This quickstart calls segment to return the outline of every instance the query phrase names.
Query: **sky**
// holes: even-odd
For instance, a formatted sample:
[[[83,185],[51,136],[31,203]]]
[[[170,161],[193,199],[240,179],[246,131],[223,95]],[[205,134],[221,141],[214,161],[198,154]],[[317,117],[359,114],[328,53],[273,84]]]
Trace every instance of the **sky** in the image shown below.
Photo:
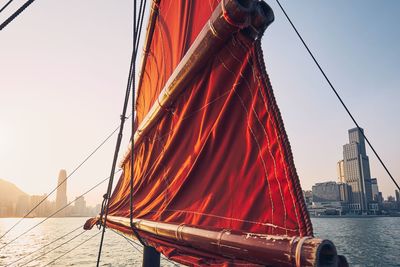
[[[59,1],[41,0],[35,2],[21,15],[0,33],[0,178],[10,181],[29,194],[45,194],[56,186],[59,169],[66,169],[68,174],[119,125],[130,60],[132,33],[132,1],[78,0]],[[400,75],[400,2],[395,0],[365,0],[307,1],[283,0],[281,2],[329,77],[396,179],[400,182],[400,165],[398,161],[400,122],[399,87]],[[314,183],[337,180],[336,164],[342,157],[342,146],[348,142],[347,130],[354,126],[274,1],[268,1],[275,13],[275,21],[265,32],[262,43],[266,65],[282,115],[293,152],[295,163],[303,189],[310,189]],[[116,139],[115,135],[103,147],[68,180],[68,199],[72,200],[109,175]],[[372,177],[378,178],[378,186],[385,196],[394,194],[394,185],[371,151],[367,149],[370,159]],[[89,206],[99,203],[106,189],[106,183],[86,196]],[[24,1],[15,0],[0,17],[1,22]],[[120,155],[126,151],[130,130],[127,124]]]

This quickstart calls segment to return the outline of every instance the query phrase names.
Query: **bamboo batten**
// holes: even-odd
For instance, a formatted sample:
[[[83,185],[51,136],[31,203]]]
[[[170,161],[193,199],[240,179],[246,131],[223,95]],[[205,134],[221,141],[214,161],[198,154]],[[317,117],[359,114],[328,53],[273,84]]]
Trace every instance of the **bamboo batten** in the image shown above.
[[[268,26],[274,19],[273,13],[269,6],[262,2],[254,0],[223,0],[217,7],[212,14],[209,20],[205,25],[183,58],[169,78],[159,96],[143,120],[138,127],[134,135],[134,145],[138,144],[148,132],[158,121],[158,120],[175,100],[179,94],[183,92],[185,86],[207,62],[210,57],[217,53],[232,36],[235,32],[242,31],[250,38],[256,39],[260,37]],[[131,146],[129,146],[129,150],[126,153],[122,164],[129,158]],[[142,65],[142,70],[145,63],[143,60]],[[149,29],[155,26],[150,24]],[[145,50],[145,57],[147,52]]]
[[[294,266],[298,267],[303,266],[348,266],[344,257],[338,255],[335,246],[331,241],[310,237],[296,237],[256,234],[231,230],[227,229],[221,230],[209,229],[180,224],[175,224],[138,219],[134,219],[133,222],[137,230],[142,231],[162,239],[182,245],[198,249],[205,252],[232,259],[243,260],[252,263],[270,266],[280,266],[284,267]],[[126,227],[130,227],[130,223],[129,218],[109,216],[109,220],[113,223]]]

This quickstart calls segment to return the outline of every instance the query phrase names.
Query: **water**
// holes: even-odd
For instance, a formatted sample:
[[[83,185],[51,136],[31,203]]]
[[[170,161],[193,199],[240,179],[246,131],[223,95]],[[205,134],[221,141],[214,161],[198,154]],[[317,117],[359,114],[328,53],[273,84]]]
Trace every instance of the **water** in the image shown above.
[[[346,256],[351,266],[382,266],[387,267],[400,266],[400,217],[390,218],[378,217],[374,218],[313,218],[314,231],[316,236],[332,240],[338,248],[338,252]],[[44,266],[50,263],[51,266],[94,266],[96,262],[100,235],[96,236],[75,250],[51,263],[55,259],[98,232],[97,228],[86,232],[67,244],[41,257],[40,256],[79,234],[80,229],[61,240],[35,253],[11,266],[21,266],[28,262],[27,266]],[[0,266],[6,266],[80,226],[85,222],[85,218],[51,218],[27,234],[23,236],[0,251]],[[142,248],[137,244],[135,248],[122,237],[111,231],[107,231],[103,248],[101,266],[141,266],[142,256],[140,252]],[[24,231],[42,220],[41,218],[24,219],[18,227],[0,240],[0,247],[9,242]],[[0,236],[15,223],[18,219],[9,218],[0,220]],[[160,261],[162,266],[175,266],[164,258]]]
[[[312,218],[315,236],[332,240],[338,249],[338,253],[344,255],[349,262],[350,266],[380,266],[385,267],[400,266],[400,217],[374,217],[372,218]]]
[[[10,266],[44,266],[74,247],[94,235],[98,234],[86,243],[52,263],[49,266],[96,266],[97,256],[101,235],[100,231],[94,227],[91,231],[83,231],[81,228],[55,243]],[[4,249],[0,249],[0,266],[5,266],[25,256],[69,232],[84,224],[87,218],[51,218],[14,242],[8,245]],[[111,231],[107,230],[105,236],[103,245],[101,266],[141,266],[142,262],[141,246],[139,244],[133,246],[125,239],[119,235]],[[24,219],[15,229],[0,240],[0,248],[5,244],[39,222],[43,220],[43,218]],[[4,219],[0,219],[0,236],[15,223],[19,219],[9,218]],[[84,232],[84,233],[67,244],[41,257],[38,257],[77,235]],[[161,266],[175,266],[178,264],[172,264],[162,257],[161,262]],[[24,264],[35,258],[39,258],[25,265]]]

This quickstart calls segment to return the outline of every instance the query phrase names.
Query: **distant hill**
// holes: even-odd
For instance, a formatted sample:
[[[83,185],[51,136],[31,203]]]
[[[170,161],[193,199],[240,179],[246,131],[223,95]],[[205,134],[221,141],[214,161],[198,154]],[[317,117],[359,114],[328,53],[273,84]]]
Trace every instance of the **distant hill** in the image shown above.
[[[0,179],[0,202],[9,202],[16,203],[19,197],[25,195],[27,196],[29,194],[27,194],[21,190],[15,185],[12,183],[2,179]]]

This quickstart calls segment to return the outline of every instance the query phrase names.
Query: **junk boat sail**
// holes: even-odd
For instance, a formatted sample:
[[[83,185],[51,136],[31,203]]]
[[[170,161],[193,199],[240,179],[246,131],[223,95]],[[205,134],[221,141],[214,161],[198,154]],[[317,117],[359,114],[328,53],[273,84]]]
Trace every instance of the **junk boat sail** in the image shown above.
[[[140,70],[136,103],[136,129],[133,140],[133,150],[129,148],[122,163],[123,172],[108,202],[107,214],[88,220],[84,228],[91,229],[96,223],[103,224],[107,215],[106,227],[112,228],[129,237],[138,238],[147,246],[184,265],[197,266],[234,266],[238,265],[255,266],[346,266],[345,258],[338,255],[332,242],[313,237],[313,229],[304,201],[289,142],[264,64],[260,40],[265,30],[274,19],[273,11],[265,2],[254,0],[191,1],[181,0],[153,0],[151,9]],[[131,168],[134,168],[133,195],[130,194]]]

